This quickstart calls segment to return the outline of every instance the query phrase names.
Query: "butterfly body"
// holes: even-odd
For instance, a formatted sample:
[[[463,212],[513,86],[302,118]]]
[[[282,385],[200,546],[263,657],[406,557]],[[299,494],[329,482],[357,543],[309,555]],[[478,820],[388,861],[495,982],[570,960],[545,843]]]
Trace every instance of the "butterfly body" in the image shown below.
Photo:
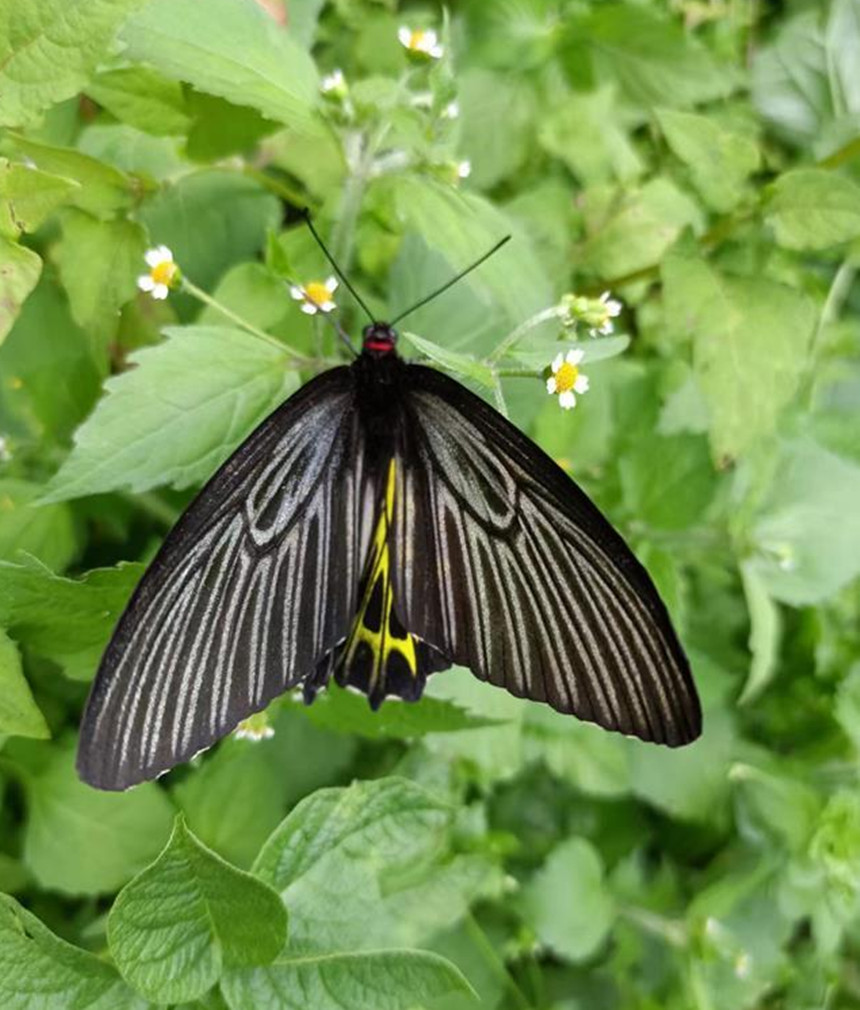
[[[499,687],[609,728],[672,746],[688,742],[700,734],[701,712],[688,665],[653,583],[622,539],[574,482],[539,448],[484,401],[441,372],[400,358],[394,328],[378,322],[364,330],[362,350],[351,365],[331,369],[310,381],[259,426],[210,480],[172,530],[126,608],[102,659],[82,723],[78,768],[86,782],[116,790],[159,774],[209,745],[285,690],[301,685],[308,703],[333,678],[366,694],[373,709],[390,696],[417,702],[430,674],[458,663]]]

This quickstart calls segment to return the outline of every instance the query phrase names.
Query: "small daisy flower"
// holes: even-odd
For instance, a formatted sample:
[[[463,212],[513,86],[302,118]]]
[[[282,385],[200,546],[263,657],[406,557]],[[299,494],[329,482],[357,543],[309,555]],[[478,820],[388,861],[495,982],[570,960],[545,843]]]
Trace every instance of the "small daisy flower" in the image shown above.
[[[576,405],[576,394],[583,394],[589,390],[589,379],[581,373],[578,367],[584,356],[583,351],[578,349],[567,351],[567,354],[559,353],[553,361],[551,367],[552,374],[547,380],[546,387],[549,395],[558,395],[560,408],[571,409]]]
[[[421,58],[440,59],[444,52],[444,48],[438,41],[436,32],[432,30],[412,29],[406,26],[401,26],[398,31],[398,39],[410,56]]]
[[[620,302],[610,297],[610,291],[604,291],[597,303],[593,303],[593,315],[596,321],[590,330],[591,336],[596,336],[598,332],[602,334],[610,334],[613,330],[612,319],[620,314],[622,307]]]
[[[442,108],[441,113],[441,117],[444,119],[454,120],[459,118],[460,112],[459,104],[455,99]]]
[[[321,93],[327,96],[338,99],[345,97],[348,90],[345,77],[341,69],[337,68],[330,73],[326,75],[321,79],[320,86]]]
[[[181,276],[181,272],[178,266],[174,261],[172,251],[167,247],[162,245],[147,250],[144,257],[146,262],[150,269],[148,273],[140,275],[137,280],[137,285],[140,290],[150,294],[155,300],[162,300],[166,298],[170,291],[178,286]]]
[[[254,714],[239,723],[234,732],[235,738],[257,742],[272,738],[275,732],[269,723],[265,710]]]
[[[293,285],[289,288],[292,298],[302,302],[301,311],[312,316],[318,312],[328,313],[336,308],[336,304],[332,297],[338,286],[338,281],[334,276],[330,276],[324,282],[318,281],[313,281],[303,286]]]

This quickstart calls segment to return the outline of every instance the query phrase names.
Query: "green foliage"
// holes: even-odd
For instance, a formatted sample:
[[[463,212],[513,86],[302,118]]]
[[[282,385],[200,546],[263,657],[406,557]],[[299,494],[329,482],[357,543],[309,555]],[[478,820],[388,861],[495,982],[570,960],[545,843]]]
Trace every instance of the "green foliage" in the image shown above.
[[[477,991],[486,1010],[759,1010],[854,1006],[860,936],[860,299],[856,284],[860,230],[859,0],[776,5],[522,0],[417,7],[373,0],[18,0],[0,4],[0,892],[0,1005],[5,1010],[357,1010],[469,1010]],[[425,700],[371,712],[364,699],[331,687],[309,709],[292,695],[269,706],[272,739],[229,738],[157,782],[110,796],[81,785],[73,766],[78,718],[102,650],[146,563],[190,497],[262,418],[312,375],[348,359],[333,326],[303,313],[288,289],[332,273],[296,212],[306,206],[357,290],[379,319],[398,316],[509,233],[513,240],[474,273],[402,321],[402,352],[451,373],[504,410],[580,483],[625,535],[658,584],[690,658],[706,715],[703,738],[678,752],[646,746],[513,698],[458,669],[431,677]],[[567,412],[543,391],[555,355],[577,348],[591,389]],[[138,291],[146,249],[168,245],[180,270],[164,300]],[[409,55],[396,38],[399,25],[438,31],[442,59]],[[342,283],[335,295],[341,325],[356,339],[365,319]],[[604,291],[622,304],[605,333],[593,319]],[[324,91],[320,81],[340,66],[346,83]]]

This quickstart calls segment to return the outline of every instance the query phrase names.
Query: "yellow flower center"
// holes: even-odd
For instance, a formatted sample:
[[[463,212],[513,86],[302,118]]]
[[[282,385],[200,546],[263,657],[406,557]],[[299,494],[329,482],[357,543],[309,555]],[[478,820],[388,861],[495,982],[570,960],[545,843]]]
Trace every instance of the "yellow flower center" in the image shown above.
[[[408,48],[414,50],[421,50],[424,44],[425,36],[425,31],[418,29],[411,31]]]
[[[162,284],[170,287],[176,272],[176,264],[168,260],[164,260],[155,265],[151,270],[151,278],[157,284]]]
[[[307,300],[318,307],[330,301],[331,301],[331,293],[325,284],[321,282],[311,282],[304,286],[304,293]]]
[[[563,393],[573,389],[579,374],[578,367],[568,362],[564,362],[555,374],[556,386],[556,393]]]

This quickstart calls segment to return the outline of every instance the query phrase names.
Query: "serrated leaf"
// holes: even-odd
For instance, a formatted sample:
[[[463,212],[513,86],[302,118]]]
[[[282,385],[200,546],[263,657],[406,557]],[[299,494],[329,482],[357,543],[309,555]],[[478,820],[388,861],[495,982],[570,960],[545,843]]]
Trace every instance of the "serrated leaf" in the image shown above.
[[[287,124],[307,124],[318,93],[318,79],[313,62],[301,46],[255,3],[236,3],[231,0],[208,0],[204,7],[194,0],[154,0],[141,12],[130,19],[120,34],[131,59],[153,65],[167,76],[193,84],[198,90],[222,97],[237,104],[252,106],[270,118]]]
[[[424,338],[409,332],[404,332],[400,335],[413,346],[418,352],[444,368],[458,375],[470,378],[491,389],[494,384],[494,377],[492,369],[478,360],[473,356],[452,351]]]
[[[780,412],[794,394],[806,366],[806,355],[815,324],[815,308],[805,295],[762,277],[734,277],[723,274],[701,259],[676,251],[662,264],[667,322],[672,330],[693,339],[693,363],[698,384],[709,406],[711,443],[715,458],[735,457],[775,429]]]
[[[435,1006],[438,999],[457,993],[474,995],[470,985],[454,965],[438,955],[417,951],[384,950],[364,953],[334,953],[315,957],[283,958],[266,968],[229,973],[221,985],[230,1010],[338,1010],[355,1010],[366,1007],[375,1010],[410,1010]]]
[[[96,216],[105,217],[132,204],[137,194],[137,184],[128,176],[114,167],[73,149],[38,142],[16,134],[8,134],[10,139],[18,150],[33,162],[37,169],[78,182],[78,187],[68,194],[68,202]]]
[[[27,123],[52,104],[73,96],[84,85],[96,63],[106,51],[118,28],[132,10],[143,5],[146,0],[29,0],[25,4],[9,3],[0,7],[0,90],[3,97],[0,126],[15,126]]]
[[[748,137],[725,128],[708,116],[660,108],[656,113],[660,126],[673,153],[690,168],[693,183],[709,205],[717,211],[726,212],[736,205],[743,195],[745,181],[758,168],[760,161],[759,148]]]
[[[21,661],[16,645],[8,636],[4,630],[0,627],[0,734],[16,735],[44,739],[50,736],[50,732],[42,714],[35,702],[22,670]]]
[[[612,925],[615,913],[613,901],[604,882],[602,861],[596,849],[585,838],[570,838],[554,849],[543,866],[526,886],[521,898],[524,915],[542,942],[563,958],[575,962],[583,961],[592,956],[604,941]]]
[[[4,158],[0,158],[0,221],[5,220],[11,224],[15,231],[33,232],[59,206],[66,202],[80,186],[73,180],[39,170],[23,164],[11,162]],[[0,231],[4,230],[0,224]]]
[[[0,622],[15,632],[16,638],[38,653],[60,664],[67,676],[87,681],[93,676],[109,636],[143,570],[141,565],[124,565],[111,569],[99,569],[89,572],[80,580],[61,578],[38,563],[16,564],[0,561]]]
[[[0,343],[2,343],[14,324],[23,304],[38,282],[42,269],[42,261],[38,255],[31,250],[20,245],[0,234]]]
[[[0,894],[0,1002],[5,1010],[147,1010],[146,1002],[130,991],[112,967],[91,953],[76,948],[53,934],[33,915],[10,897]]]
[[[203,996],[220,978],[225,966],[242,967],[268,964],[281,952],[286,941],[287,913],[277,894],[261,881],[233,867],[203,845],[192,835],[179,815],[167,845],[152,865],[143,870],[120,892],[108,917],[108,935],[111,952],[122,975],[138,992],[159,1003],[187,1001]]]
[[[190,124],[190,118],[181,85],[176,81],[165,78],[150,67],[134,66],[105,71],[97,75],[86,87],[86,93],[120,121],[155,136],[170,136],[185,135]]]
[[[168,327],[166,342],[137,352],[129,358],[136,367],[106,382],[106,394],[92,415],[77,432],[72,453],[50,483],[44,501],[55,501],[127,487],[137,491],[164,485],[186,487],[207,478],[268,413],[294,390],[297,376],[288,369],[288,354],[242,330],[210,326]]]
[[[777,242],[787,248],[797,250],[816,250],[851,241],[860,235],[860,187],[847,177],[834,172],[820,169],[797,169],[783,174],[772,185],[766,207],[766,218],[773,228]]]
[[[23,856],[25,863],[40,887],[73,895],[95,895],[113,893],[157,855],[170,831],[173,809],[164,792],[150,782],[124,793],[109,793],[95,790],[80,781],[75,770],[74,747],[65,744],[46,753],[38,750],[32,763],[28,763],[28,752],[6,750],[21,769],[26,789],[28,816],[24,835]]]

